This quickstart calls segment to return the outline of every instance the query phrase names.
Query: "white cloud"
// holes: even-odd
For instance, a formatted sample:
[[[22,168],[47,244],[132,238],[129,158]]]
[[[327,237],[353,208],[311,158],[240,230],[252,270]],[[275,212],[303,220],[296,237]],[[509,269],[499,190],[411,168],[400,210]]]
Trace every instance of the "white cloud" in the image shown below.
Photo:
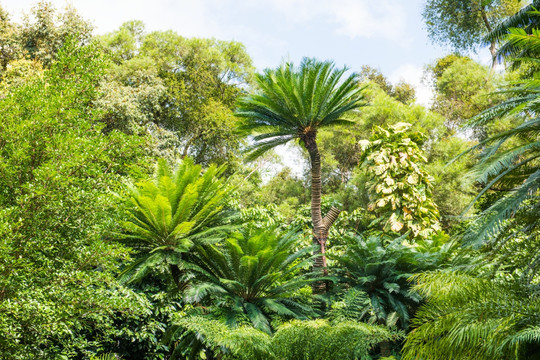
[[[410,64],[404,64],[396,69],[390,74],[389,79],[394,85],[401,80],[403,80],[410,84],[415,88],[416,92],[416,98],[418,103],[428,107],[430,106],[432,101],[433,95],[432,89],[426,84],[422,81],[424,69],[422,67]]]
[[[405,25],[403,14],[402,6],[393,1],[380,0],[376,2],[370,1],[344,0],[339,2],[339,7],[336,3],[331,6],[330,10],[334,18],[333,21],[338,24],[337,32],[352,38],[356,38],[380,36],[385,38],[402,42]]]
[[[403,35],[406,24],[403,16],[404,12],[403,5],[389,0],[380,0],[376,2],[365,0],[342,0],[338,1],[316,0],[272,0],[271,4],[291,22],[297,24],[320,21],[324,21],[335,25],[335,33],[354,38],[369,38],[378,36],[403,43]]]

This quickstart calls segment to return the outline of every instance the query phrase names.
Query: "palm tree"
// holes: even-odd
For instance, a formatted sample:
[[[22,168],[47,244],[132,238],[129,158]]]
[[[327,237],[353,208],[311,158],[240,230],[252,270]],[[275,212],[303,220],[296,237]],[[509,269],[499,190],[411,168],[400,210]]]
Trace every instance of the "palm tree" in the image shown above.
[[[130,198],[129,219],[124,224],[124,233],[120,235],[120,240],[126,243],[136,251],[136,260],[123,271],[122,278],[131,282],[138,281],[153,271],[160,270],[171,276],[177,288],[182,290],[186,285],[186,258],[194,244],[207,243],[216,240],[217,231],[226,227],[226,216],[224,206],[231,191],[225,181],[219,178],[225,167],[210,166],[203,174],[201,165],[195,165],[190,158],[185,158],[176,171],[172,171],[164,160],[159,161],[154,179],[142,182],[130,187]]]
[[[344,114],[365,105],[362,87],[358,86],[358,77],[355,73],[343,79],[346,68],[336,69],[333,62],[304,58],[297,70],[290,62],[275,69],[268,69],[255,78],[260,90],[239,100],[236,115],[244,120],[240,128],[247,134],[254,134],[249,158],[254,158],[275,147],[298,138],[309,154],[311,166],[311,212],[313,231],[313,241],[321,255],[315,261],[314,268],[326,272],[326,259],[325,252],[329,229],[337,218],[340,211],[334,207],[323,217],[321,211],[321,164],[320,155],[317,145],[317,134],[320,129],[331,126],[348,124],[352,122],[343,118]],[[315,292],[324,292],[326,287],[323,282],[314,287]]]
[[[411,323],[415,328],[409,335],[403,351],[403,359],[429,358],[434,360],[451,358],[468,359],[536,359],[540,350],[540,299],[538,295],[538,281],[540,222],[540,104],[540,82],[538,78],[538,63],[540,44],[537,11],[531,12],[540,2],[535,0],[532,5],[506,20],[492,36],[505,36],[506,42],[500,49],[506,49],[503,55],[519,54],[517,58],[509,58],[518,66],[524,62],[530,62],[534,76],[516,81],[504,91],[510,94],[510,99],[481,113],[470,121],[471,126],[484,125],[500,119],[512,120],[513,127],[490,137],[468,151],[481,150],[479,163],[472,170],[473,177],[485,185],[473,202],[490,190],[502,195],[470,223],[464,234],[464,243],[486,247],[498,256],[496,264],[489,264],[490,257],[483,257],[481,265],[487,264],[488,268],[477,267],[477,272],[438,271],[417,275],[415,289],[427,299]],[[495,265],[495,271],[488,266]]]
[[[276,315],[283,318],[306,319],[317,314],[308,304],[304,302],[298,292],[302,288],[311,284],[315,280],[311,273],[301,274],[300,272],[312,259],[307,255],[312,249],[295,250],[298,244],[297,232],[279,233],[272,229],[254,229],[246,228],[242,232],[234,233],[222,244],[198,246],[192,267],[198,280],[186,293],[187,300],[212,306],[216,305],[229,326],[236,327],[246,322],[257,329],[272,334],[271,318]]]
[[[522,29],[527,34],[531,34],[534,30],[539,28],[540,24],[540,19],[538,11],[540,7],[540,0],[533,0],[531,3],[525,6],[513,15],[508,17],[499,23],[485,38],[485,42],[495,43],[496,42],[502,42],[502,44],[497,52],[497,56],[502,56],[506,57],[511,56],[518,58],[530,57],[530,54],[527,49],[520,48],[511,42],[506,41],[509,33],[514,29]]]

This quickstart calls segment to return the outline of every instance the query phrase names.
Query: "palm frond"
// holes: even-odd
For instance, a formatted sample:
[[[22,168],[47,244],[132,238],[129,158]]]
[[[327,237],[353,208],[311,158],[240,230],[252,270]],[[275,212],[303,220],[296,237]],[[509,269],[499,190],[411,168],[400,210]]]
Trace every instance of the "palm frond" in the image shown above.
[[[275,146],[285,143],[310,131],[315,131],[321,127],[335,125],[343,125],[347,123],[343,118],[344,114],[365,105],[363,92],[364,88],[358,86],[358,74],[352,74],[344,79],[346,68],[336,69],[334,63],[327,61],[318,61],[314,59],[304,58],[298,68],[288,62],[275,69],[268,69],[255,77],[261,91],[238,99],[236,115],[243,120],[239,126],[240,132],[245,134],[256,133],[253,144],[248,150],[251,159],[258,156]]]

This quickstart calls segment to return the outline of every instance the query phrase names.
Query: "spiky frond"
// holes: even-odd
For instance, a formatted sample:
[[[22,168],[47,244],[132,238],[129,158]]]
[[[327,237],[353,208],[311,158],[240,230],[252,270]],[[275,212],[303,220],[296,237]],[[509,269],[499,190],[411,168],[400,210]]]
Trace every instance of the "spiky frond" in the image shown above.
[[[201,167],[188,158],[183,161],[174,172],[164,161],[159,161],[154,179],[149,181],[144,181],[130,187],[130,199],[129,218],[124,224],[124,233],[119,236],[121,240],[133,248],[136,252],[137,259],[125,269],[122,276],[125,280],[136,281],[141,279],[151,272],[163,267],[166,272],[169,265],[181,271],[184,266],[183,254],[187,253],[194,244],[214,242],[219,238],[218,231],[226,227],[224,207],[231,189],[221,177],[224,167],[211,166],[203,172]],[[173,274],[177,281],[180,274]]]
[[[534,237],[539,225],[538,210],[529,204],[539,201],[540,176],[539,172],[540,160],[540,81],[536,78],[516,81],[503,90],[506,94],[510,95],[510,99],[477,115],[469,121],[469,126],[473,127],[504,119],[509,120],[514,126],[508,130],[491,136],[464,153],[469,153],[481,150],[478,163],[469,174],[472,179],[482,184],[483,188],[468,208],[489,191],[496,190],[504,195],[473,220],[465,237],[468,243],[480,246],[489,241],[493,245],[509,236],[511,232],[519,231]],[[516,46],[523,48],[524,40],[515,41]],[[538,32],[534,30],[536,42],[539,50]],[[495,244],[495,248],[501,247]]]
[[[349,239],[346,254],[334,257],[340,268],[339,273],[343,282],[353,289],[360,292],[357,298],[353,297],[348,304],[344,304],[346,310],[352,313],[356,312],[360,317],[356,320],[364,320],[382,324],[386,323],[389,314],[396,313],[399,318],[400,327],[406,329],[412,311],[420,301],[420,297],[416,292],[411,290],[410,285],[407,280],[419,267],[417,263],[417,253],[412,249],[402,245],[403,238],[397,238],[385,246],[383,236],[369,236],[368,238],[356,237]],[[353,309],[354,307],[362,304],[362,292],[369,300],[366,307]]]
[[[428,358],[433,360],[454,358],[459,359],[527,359],[527,353],[533,354],[539,349],[540,317],[540,301],[534,289],[502,281],[483,279],[460,273],[439,271],[416,276],[416,290],[429,300],[421,307],[412,322],[414,329],[409,335],[404,347],[403,359],[419,359]]]
[[[199,302],[214,305],[219,303],[221,307],[229,309],[229,324],[241,323],[241,319],[246,318],[256,328],[268,333],[272,332],[270,323],[272,314],[287,318],[305,319],[316,314],[312,308],[300,299],[296,292],[316,280],[311,274],[300,274],[299,270],[309,266],[312,256],[308,255],[313,249],[309,247],[301,250],[295,250],[297,243],[297,232],[280,233],[272,229],[249,229],[233,234],[222,244],[197,246],[194,262],[199,267],[194,270],[201,281],[191,287],[186,294],[188,301]]]
[[[486,36],[485,41],[488,43],[494,41],[499,41],[504,40],[510,29],[515,28],[521,28],[529,32],[533,29],[540,27],[540,19],[531,13],[540,8],[540,1],[534,0],[530,4],[524,7],[515,14],[503,20]],[[499,50],[499,53],[506,53],[503,51]]]
[[[358,76],[354,74],[344,78],[347,68],[337,69],[333,62],[304,58],[298,68],[289,62],[275,69],[268,69],[255,77],[260,90],[253,94],[245,96],[238,101],[236,115],[244,120],[239,129],[246,134],[258,134],[254,138],[254,144],[248,149],[251,159],[276,146],[300,137],[310,131],[315,131],[322,127],[347,124],[351,122],[343,118],[343,115],[364,105],[363,89],[358,84]]]

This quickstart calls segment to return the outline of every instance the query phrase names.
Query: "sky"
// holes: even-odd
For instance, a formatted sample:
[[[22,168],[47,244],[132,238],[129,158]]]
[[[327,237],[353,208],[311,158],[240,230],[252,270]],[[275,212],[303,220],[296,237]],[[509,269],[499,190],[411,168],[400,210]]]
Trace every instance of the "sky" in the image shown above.
[[[379,70],[394,83],[404,80],[415,86],[418,102],[428,106],[431,96],[429,88],[421,82],[424,66],[451,51],[432,44],[427,36],[421,16],[424,0],[199,0],[50,0],[58,8],[64,8],[68,3],[74,6],[83,17],[93,23],[97,34],[113,31],[126,21],[141,20],[145,23],[148,31],[171,29],[186,37],[211,37],[222,40],[234,40],[242,42],[251,56],[257,69],[277,66],[284,60],[298,63],[303,56],[334,60],[338,66],[346,66],[355,71],[359,71],[362,65],[369,65]],[[14,20],[19,20],[24,12],[29,13],[36,0],[0,0],[0,4],[11,14]],[[486,65],[490,62],[486,49],[476,58]]]

